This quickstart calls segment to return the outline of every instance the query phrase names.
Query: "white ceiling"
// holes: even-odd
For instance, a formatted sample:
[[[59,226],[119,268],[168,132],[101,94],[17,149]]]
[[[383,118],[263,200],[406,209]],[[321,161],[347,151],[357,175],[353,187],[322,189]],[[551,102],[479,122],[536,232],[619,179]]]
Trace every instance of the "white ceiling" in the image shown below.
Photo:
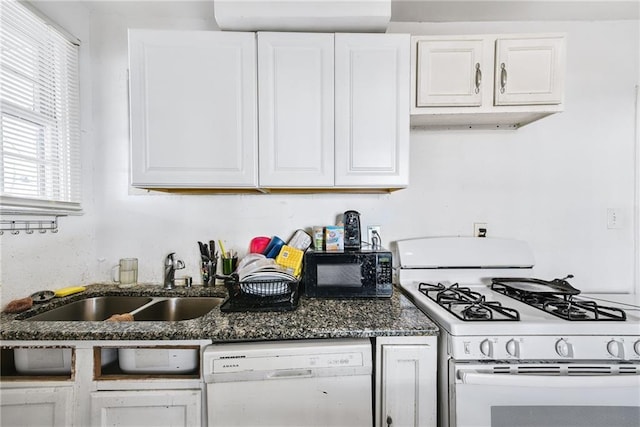
[[[402,22],[457,22],[480,21],[560,21],[583,20],[640,20],[640,0],[610,0],[606,1],[590,0],[391,0],[391,21]],[[123,13],[143,11],[151,3],[155,3],[153,13],[160,16],[193,17],[214,16],[215,0],[182,0],[178,1],[156,0],[138,0],[134,1],[120,0],[113,1],[81,0],[93,11],[109,11]],[[384,0],[325,0],[329,1],[386,1]],[[298,1],[326,1],[324,0],[294,0]],[[51,1],[49,0],[32,0],[36,4],[40,1]],[[282,0],[256,0],[260,1],[284,1]]]
[[[392,21],[403,22],[455,22],[478,21],[560,21],[583,20],[635,20],[640,19],[640,0],[627,0],[623,1],[611,0],[607,1],[585,0],[434,0],[392,0]]]

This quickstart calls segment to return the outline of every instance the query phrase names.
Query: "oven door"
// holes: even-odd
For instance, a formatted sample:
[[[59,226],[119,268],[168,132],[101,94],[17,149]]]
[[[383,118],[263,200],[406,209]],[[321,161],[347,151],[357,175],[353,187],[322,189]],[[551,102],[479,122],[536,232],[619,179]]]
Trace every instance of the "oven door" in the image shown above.
[[[636,427],[640,425],[640,365],[574,364],[550,364],[516,365],[504,364],[486,365],[453,364],[451,372],[455,375],[450,380],[452,395],[450,413],[453,426],[461,427],[472,426],[510,427],[523,426],[599,426]]]

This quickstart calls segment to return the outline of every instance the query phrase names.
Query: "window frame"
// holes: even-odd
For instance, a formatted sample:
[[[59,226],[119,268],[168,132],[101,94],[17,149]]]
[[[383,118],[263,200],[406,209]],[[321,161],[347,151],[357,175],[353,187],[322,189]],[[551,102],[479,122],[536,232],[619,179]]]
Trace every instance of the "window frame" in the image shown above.
[[[20,13],[29,14],[25,22],[33,20],[28,28],[41,33],[16,36],[20,41],[32,36],[35,53],[25,56],[26,60],[33,60],[38,68],[37,74],[30,76],[18,69],[9,65],[2,65],[4,74],[13,73],[17,78],[32,79],[38,88],[28,99],[33,101],[33,109],[0,97],[0,131],[7,130],[5,123],[23,121],[41,128],[42,141],[36,136],[22,147],[23,153],[13,152],[15,165],[23,161],[20,157],[25,154],[24,164],[30,168],[33,192],[36,196],[29,195],[27,190],[22,194],[5,192],[5,135],[1,134],[0,149],[0,214],[21,215],[82,215],[82,181],[80,115],[80,41],[28,3],[20,1],[3,1],[3,8],[13,8]],[[38,81],[44,76],[52,87],[66,87],[60,98],[55,100],[59,93],[52,94],[49,101],[41,102],[42,92]],[[64,57],[57,62],[47,61],[50,57],[45,50],[58,43]],[[42,113],[42,106],[59,106],[65,113],[62,119],[56,113]],[[69,72],[55,69],[57,63],[71,68]],[[56,83],[55,78],[66,77],[64,84]],[[46,136],[48,132],[60,132],[62,136]],[[22,132],[27,133],[28,125],[24,125]],[[24,148],[32,144],[30,153]],[[12,77],[5,77],[7,82]],[[49,157],[51,151],[54,155]]]

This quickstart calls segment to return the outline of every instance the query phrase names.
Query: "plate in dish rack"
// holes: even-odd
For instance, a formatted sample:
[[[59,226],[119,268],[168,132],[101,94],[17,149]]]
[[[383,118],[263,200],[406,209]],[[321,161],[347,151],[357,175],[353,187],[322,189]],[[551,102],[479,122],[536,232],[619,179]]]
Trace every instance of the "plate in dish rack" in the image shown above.
[[[263,272],[248,276],[244,280],[240,282],[240,289],[247,294],[263,296],[272,296],[285,294],[290,292],[289,284],[295,280],[292,276],[285,273],[277,272]]]

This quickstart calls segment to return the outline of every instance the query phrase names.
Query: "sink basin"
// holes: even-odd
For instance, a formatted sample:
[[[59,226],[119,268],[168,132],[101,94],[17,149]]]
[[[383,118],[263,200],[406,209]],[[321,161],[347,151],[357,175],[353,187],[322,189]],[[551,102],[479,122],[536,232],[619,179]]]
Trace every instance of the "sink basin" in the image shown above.
[[[138,312],[134,313],[134,321],[176,321],[192,319],[202,316],[214,308],[222,304],[225,298],[211,297],[174,297],[161,300],[155,303],[150,305]]]
[[[94,297],[72,302],[68,304],[28,318],[24,320],[43,321],[102,321],[115,314],[121,314],[130,312],[152,301],[152,297],[116,296],[105,296],[101,297]]]

